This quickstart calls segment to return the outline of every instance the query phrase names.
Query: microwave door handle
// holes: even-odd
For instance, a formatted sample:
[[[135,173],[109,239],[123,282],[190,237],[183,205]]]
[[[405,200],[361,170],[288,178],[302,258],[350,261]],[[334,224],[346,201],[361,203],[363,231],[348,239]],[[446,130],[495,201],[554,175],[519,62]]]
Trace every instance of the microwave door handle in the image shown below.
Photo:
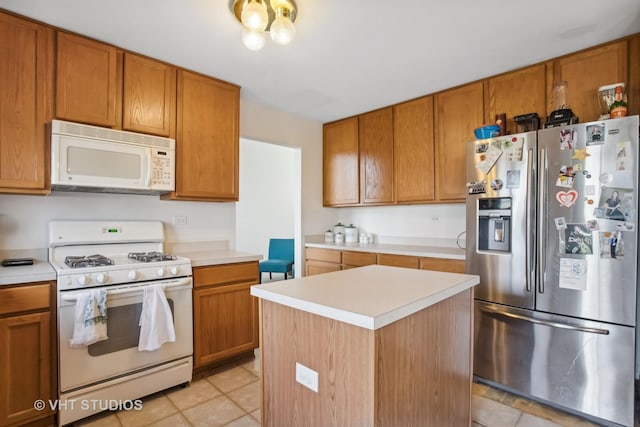
[[[148,188],[152,187],[151,186],[151,160],[152,162],[151,150],[152,149],[149,148],[145,149],[146,158],[144,162],[143,162],[145,170],[146,179],[145,182],[145,186]]]

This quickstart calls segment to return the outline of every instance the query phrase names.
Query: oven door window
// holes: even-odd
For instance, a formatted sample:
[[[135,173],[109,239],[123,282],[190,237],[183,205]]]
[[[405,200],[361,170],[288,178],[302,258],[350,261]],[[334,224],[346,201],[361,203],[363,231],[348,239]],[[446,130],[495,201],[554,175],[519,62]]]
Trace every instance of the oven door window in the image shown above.
[[[138,348],[140,333],[140,327],[132,327],[132,325],[138,325],[142,310],[142,302],[128,305],[107,308],[107,323],[108,339],[96,343],[88,346],[88,354],[93,357],[99,357],[111,353],[131,348]],[[175,319],[174,301],[171,299],[168,300],[172,315]]]

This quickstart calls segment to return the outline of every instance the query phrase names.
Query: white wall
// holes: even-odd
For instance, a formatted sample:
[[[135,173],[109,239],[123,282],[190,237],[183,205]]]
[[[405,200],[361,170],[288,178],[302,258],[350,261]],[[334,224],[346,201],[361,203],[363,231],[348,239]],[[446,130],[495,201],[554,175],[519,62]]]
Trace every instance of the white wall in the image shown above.
[[[294,170],[296,149],[288,147],[244,139],[240,139],[240,200],[236,206],[236,250],[260,254],[266,259],[268,254],[268,244],[269,238],[294,238],[295,229],[294,204],[296,187]]]
[[[164,201],[154,196],[84,193],[54,192],[49,196],[0,195],[0,249],[6,250],[44,248],[48,247],[48,224],[49,220],[85,219],[98,220],[102,219],[119,220],[159,220],[165,223],[165,240],[169,242],[188,241],[228,241],[231,248],[234,243],[235,219],[235,203],[216,203]],[[173,219],[175,215],[187,216],[187,225],[173,225]]]

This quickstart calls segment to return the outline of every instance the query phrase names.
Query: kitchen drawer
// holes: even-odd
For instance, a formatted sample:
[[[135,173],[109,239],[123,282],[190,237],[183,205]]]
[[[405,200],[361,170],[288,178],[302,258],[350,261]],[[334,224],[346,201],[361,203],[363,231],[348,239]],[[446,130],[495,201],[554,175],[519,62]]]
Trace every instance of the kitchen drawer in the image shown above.
[[[193,269],[194,287],[197,288],[207,286],[234,283],[248,282],[259,283],[259,273],[258,262],[248,262],[246,263],[237,263],[220,265],[203,267],[197,267]]]
[[[377,253],[361,252],[357,252],[343,251],[342,254],[342,264],[348,266],[363,266],[375,264],[377,263]]]
[[[322,261],[308,260],[306,263],[306,276],[308,276],[330,272],[338,271],[342,268],[339,264]]]
[[[455,273],[465,273],[465,260],[460,260],[437,258],[420,258],[420,269],[427,270],[441,271]]]
[[[414,256],[399,255],[389,254],[378,254],[378,264],[381,265],[400,267],[411,268],[418,269],[420,262],[419,258]]]
[[[0,315],[40,309],[46,309],[50,308],[51,302],[50,298],[51,288],[49,282],[44,284],[20,286],[14,287],[2,287],[0,290]]]
[[[322,261],[341,264],[341,252],[338,250],[326,249],[314,248],[306,247],[306,260],[313,260]]]

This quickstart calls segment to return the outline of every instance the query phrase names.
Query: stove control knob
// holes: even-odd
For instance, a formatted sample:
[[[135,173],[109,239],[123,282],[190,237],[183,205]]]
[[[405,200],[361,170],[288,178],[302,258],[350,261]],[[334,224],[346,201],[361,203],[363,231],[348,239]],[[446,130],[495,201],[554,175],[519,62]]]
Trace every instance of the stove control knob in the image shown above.
[[[161,268],[158,269],[157,272],[156,271],[158,277],[163,277],[165,274],[165,269],[161,267]]]
[[[130,270],[127,275],[130,280],[135,280],[138,276],[138,272],[134,270]]]
[[[96,281],[100,284],[105,284],[108,278],[107,274],[103,273],[99,273],[96,277]]]
[[[171,275],[175,276],[176,275],[179,273],[179,268],[176,266],[172,267],[171,266],[170,271]]]
[[[86,275],[82,275],[77,278],[78,285],[79,284],[83,286],[84,286],[90,283],[91,281],[90,277]]]

